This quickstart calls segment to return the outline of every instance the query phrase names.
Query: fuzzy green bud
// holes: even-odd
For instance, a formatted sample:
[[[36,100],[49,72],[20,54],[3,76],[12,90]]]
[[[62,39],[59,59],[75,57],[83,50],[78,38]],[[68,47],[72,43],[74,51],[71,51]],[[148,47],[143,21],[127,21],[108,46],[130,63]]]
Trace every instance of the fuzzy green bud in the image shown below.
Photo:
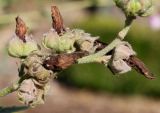
[[[8,47],[8,51],[9,55],[13,57],[22,58],[26,57],[32,52],[38,50],[38,46],[37,46],[36,42],[28,37],[26,37],[26,42],[24,42],[16,36],[14,36],[9,42]]]
[[[152,10],[152,0],[114,0],[117,6],[122,9],[127,17],[132,17],[141,16],[141,17],[150,15],[150,14]]]
[[[44,37],[42,41],[43,46],[46,48],[52,49],[58,46],[57,43],[57,39],[58,41],[59,35],[56,33],[58,32],[56,32],[52,30],[48,32],[49,33],[44,34]]]
[[[42,43],[44,46],[45,47],[50,49],[54,52],[59,53],[69,53],[75,50],[74,45],[73,47],[74,43],[74,39],[71,37],[73,36],[71,32],[67,32],[65,33],[61,36],[60,36],[53,30],[50,31],[50,32],[45,35],[44,36]]]

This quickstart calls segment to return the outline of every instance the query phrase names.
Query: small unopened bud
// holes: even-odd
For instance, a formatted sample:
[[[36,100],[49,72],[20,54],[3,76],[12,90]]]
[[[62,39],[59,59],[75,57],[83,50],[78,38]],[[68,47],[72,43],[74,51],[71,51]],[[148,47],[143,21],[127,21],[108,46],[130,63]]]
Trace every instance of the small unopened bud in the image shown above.
[[[32,52],[38,50],[38,49],[37,45],[35,41],[28,37],[26,37],[26,42],[23,41],[16,36],[14,36],[9,42],[8,47],[8,51],[9,55],[13,57],[22,58],[27,56]]]
[[[141,17],[150,15],[150,14],[152,10],[152,0],[114,0],[117,6],[122,9],[127,17],[132,17],[141,16]]]

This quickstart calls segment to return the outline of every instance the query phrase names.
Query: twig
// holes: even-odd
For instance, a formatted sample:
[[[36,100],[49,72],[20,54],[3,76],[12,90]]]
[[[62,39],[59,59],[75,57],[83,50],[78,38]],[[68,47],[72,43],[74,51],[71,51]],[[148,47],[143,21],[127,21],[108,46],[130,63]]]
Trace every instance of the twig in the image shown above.
[[[7,95],[15,91],[19,88],[19,80],[15,82],[9,86],[1,90],[0,91],[0,97],[6,96]]]
[[[82,58],[88,55],[88,53],[84,51],[82,52],[78,52],[66,54],[62,54],[50,56],[48,59],[43,62],[43,66],[47,69],[56,71],[60,71],[67,68],[72,65],[76,63],[76,61],[80,58]],[[131,56],[128,60],[124,60],[125,62],[139,73],[143,75],[147,78],[149,79],[153,79],[155,78],[154,76],[147,67],[140,59],[135,56]],[[101,50],[105,48],[107,45],[107,44],[102,42],[98,40],[95,43],[95,47],[96,45],[100,45],[97,49],[97,50]],[[91,62],[104,63],[101,61],[105,59],[102,57],[99,57],[95,58],[89,61]],[[112,55],[112,51],[109,53],[108,53],[106,57]],[[110,60],[109,58],[108,60]]]
[[[1,90],[0,91],[0,97],[2,97],[7,95],[15,91],[17,91],[20,86],[20,85],[23,81],[24,80],[30,78],[29,76],[21,76],[20,78],[9,86]]]

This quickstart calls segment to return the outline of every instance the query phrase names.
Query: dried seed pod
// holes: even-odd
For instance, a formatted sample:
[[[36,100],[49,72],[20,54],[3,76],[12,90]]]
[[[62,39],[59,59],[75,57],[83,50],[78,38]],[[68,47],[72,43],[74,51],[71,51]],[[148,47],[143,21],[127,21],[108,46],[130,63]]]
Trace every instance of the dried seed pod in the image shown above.
[[[25,40],[26,37],[25,34],[26,36],[27,28],[24,21],[18,16],[16,18],[16,27],[15,32],[18,37],[24,42],[26,42],[26,38]]]

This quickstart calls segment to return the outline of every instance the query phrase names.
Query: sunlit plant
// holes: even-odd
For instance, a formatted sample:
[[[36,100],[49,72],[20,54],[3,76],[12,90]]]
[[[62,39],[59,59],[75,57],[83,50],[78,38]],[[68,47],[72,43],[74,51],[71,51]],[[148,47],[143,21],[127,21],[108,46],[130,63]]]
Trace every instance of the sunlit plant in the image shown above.
[[[83,30],[79,29],[72,29],[64,27],[63,20],[57,7],[52,5],[51,9],[51,13],[53,23],[51,29],[41,37],[41,44],[37,43],[32,36],[27,34],[27,29],[25,24],[21,18],[19,17],[16,18],[16,29],[15,34],[10,40],[8,44],[8,52],[10,56],[20,59],[20,66],[18,70],[19,74],[19,79],[14,83],[10,86],[1,90],[0,95],[2,97],[17,90],[18,99],[27,106],[34,107],[39,104],[43,104],[47,93],[49,90],[49,81],[57,76],[59,72],[67,68],[73,64],[77,64],[88,63],[96,62],[104,65],[108,68],[115,74],[121,74],[126,73],[133,68],[146,77],[150,79],[154,78],[153,74],[149,70],[141,60],[136,57],[136,53],[129,42],[123,41],[126,36],[127,35],[132,23],[138,16],[142,17],[147,16],[151,13],[152,7],[152,0],[113,0],[118,7],[122,10],[126,17],[125,24],[124,28],[119,32],[114,40],[108,44],[102,43],[99,39],[99,37],[94,37],[87,33]],[[43,50],[46,49],[46,51]]]

